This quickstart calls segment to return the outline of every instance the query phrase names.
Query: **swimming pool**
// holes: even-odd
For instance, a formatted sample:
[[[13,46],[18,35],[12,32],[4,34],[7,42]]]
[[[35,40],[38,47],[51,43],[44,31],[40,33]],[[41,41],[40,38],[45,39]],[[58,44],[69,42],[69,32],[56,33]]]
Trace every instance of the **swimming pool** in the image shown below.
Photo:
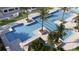
[[[37,22],[36,22],[30,26],[20,25],[21,26],[18,25],[17,27],[13,27],[13,30],[15,31],[9,32],[5,34],[7,38],[9,41],[10,42],[17,39],[21,39],[21,41],[24,41],[29,38],[33,36],[33,31],[42,26]]]
[[[9,42],[11,42],[17,39],[20,39],[22,42],[30,38],[35,35],[33,34],[33,31],[35,31],[37,29],[41,27],[41,21],[39,17],[33,18],[36,22],[28,26],[26,26],[22,24],[20,25],[12,27],[13,28],[13,31],[12,32],[9,32],[5,34],[6,37],[8,39]],[[62,15],[62,11],[59,11],[59,12],[50,15],[50,16],[47,17],[47,20],[44,22],[44,27],[47,28],[49,31],[52,31],[56,29],[56,24],[53,22],[61,18]],[[72,13],[65,13],[65,16],[64,17],[65,19],[72,15]],[[68,33],[69,35],[66,36],[64,39],[67,38],[71,34],[71,31],[70,32],[66,31],[66,33]],[[52,15],[52,16],[51,15]]]

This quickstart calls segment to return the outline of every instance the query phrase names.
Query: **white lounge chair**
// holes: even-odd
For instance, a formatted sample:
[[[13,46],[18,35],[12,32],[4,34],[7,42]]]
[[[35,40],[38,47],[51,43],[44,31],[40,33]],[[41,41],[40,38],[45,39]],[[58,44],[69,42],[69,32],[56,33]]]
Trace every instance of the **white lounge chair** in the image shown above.
[[[25,25],[29,25],[35,22],[36,21],[32,19],[32,21],[31,22],[27,22],[27,21],[23,24]]]
[[[10,27],[9,30],[10,32],[14,30]]]

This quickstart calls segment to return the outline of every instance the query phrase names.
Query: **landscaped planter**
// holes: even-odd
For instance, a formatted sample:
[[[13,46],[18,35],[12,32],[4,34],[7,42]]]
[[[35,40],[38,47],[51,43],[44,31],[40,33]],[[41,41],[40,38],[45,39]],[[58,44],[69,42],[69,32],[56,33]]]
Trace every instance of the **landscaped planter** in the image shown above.
[[[41,30],[43,29],[39,30],[42,35],[47,34],[49,32],[46,30]]]

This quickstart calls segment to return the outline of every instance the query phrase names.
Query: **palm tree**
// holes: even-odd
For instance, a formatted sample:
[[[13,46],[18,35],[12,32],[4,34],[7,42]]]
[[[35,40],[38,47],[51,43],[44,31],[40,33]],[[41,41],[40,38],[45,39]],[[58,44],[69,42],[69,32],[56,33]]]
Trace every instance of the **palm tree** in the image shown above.
[[[79,13],[75,13],[77,14],[77,17],[74,18],[76,23],[79,23]]]
[[[26,21],[29,22],[29,17],[28,19],[29,12],[27,7],[21,7],[22,13],[25,11],[27,12],[25,12],[26,14],[26,19],[27,17]]]
[[[31,42],[29,46],[28,51],[56,51],[56,49],[52,47],[51,47],[45,43],[42,39],[38,38],[40,39],[36,39],[35,41]]]
[[[74,28],[78,30],[79,33],[79,22],[76,27]]]
[[[76,14],[78,15],[75,19],[76,24],[77,22],[77,26],[75,28],[76,30],[77,28],[79,33],[79,13]]]
[[[63,36],[67,35],[66,34],[64,30],[65,30],[65,27],[63,23],[61,23],[60,26],[56,25],[57,29],[55,30],[57,35],[59,36],[57,37],[63,39]],[[60,40],[55,40],[58,42]]]
[[[54,31],[49,33],[48,36],[48,43],[51,45],[56,44],[57,46],[60,42],[59,43],[59,38],[63,39],[63,36],[67,34],[64,32],[65,28],[66,27],[62,24],[59,24],[61,25],[56,27],[58,28]]]
[[[55,40],[54,36],[55,38],[54,33],[55,32],[49,32],[48,35],[48,43],[49,45],[53,45],[54,43],[54,38]]]
[[[62,19],[60,20],[64,20],[64,18],[65,12],[69,10],[69,8],[67,7],[61,7],[61,10],[63,10]]]
[[[45,44],[45,42],[40,38],[37,39],[30,43],[29,48],[29,50],[36,51],[42,51],[44,49],[45,51],[44,47],[46,47]]]
[[[44,7],[40,7],[42,8],[38,8],[39,10],[41,20],[42,24],[41,32],[42,30],[43,32],[43,24],[46,19],[46,17],[48,14],[48,8]]]
[[[29,21],[28,15],[29,15],[28,9],[26,9],[26,19],[27,17],[26,21]]]
[[[64,51],[64,49],[60,46],[59,37],[60,39],[59,34],[58,32],[51,32],[53,33],[50,32],[48,36],[48,45],[49,43],[50,47],[54,49],[54,51]],[[55,43],[57,46],[58,47],[55,47]]]
[[[66,33],[64,32],[65,28],[65,27],[63,23],[61,23],[59,27],[58,25],[56,26],[57,28],[56,32],[57,30],[59,34],[59,36],[62,40],[64,35],[65,37]]]
[[[35,51],[39,51],[42,47],[43,46],[38,40],[34,40],[36,41],[31,42],[29,46],[29,50],[32,51],[30,50]]]

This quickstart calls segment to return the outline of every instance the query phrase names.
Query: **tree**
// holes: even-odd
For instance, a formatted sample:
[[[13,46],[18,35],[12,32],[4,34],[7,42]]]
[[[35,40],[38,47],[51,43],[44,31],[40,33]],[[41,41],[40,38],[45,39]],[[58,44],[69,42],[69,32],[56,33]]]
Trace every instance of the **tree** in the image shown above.
[[[48,36],[48,44],[49,44],[52,49],[53,47],[53,51],[64,51],[64,50],[61,46],[59,40],[60,36],[59,38],[59,33],[57,32],[51,32],[53,33],[50,32]],[[57,47],[54,46],[57,45]],[[50,36],[50,34],[51,34],[51,35]]]
[[[56,32],[57,30],[59,34],[59,36],[62,40],[64,35],[65,37],[66,33],[64,32],[65,28],[65,27],[63,23],[61,23],[59,27],[58,25],[56,26],[57,28]]]
[[[50,47],[46,42],[45,44],[45,40],[44,42],[41,38],[39,38],[35,40],[29,44],[29,46],[28,50],[31,51],[56,51],[56,49],[52,47]]]
[[[67,7],[61,7],[61,10],[63,10],[62,19],[60,20],[64,20],[64,16],[66,11],[69,11],[69,8]]]
[[[74,28],[78,30],[79,33],[79,22],[76,27]]]
[[[48,16],[48,11],[49,9],[45,7],[40,7],[42,8],[38,8],[40,15],[41,20],[42,24],[41,32],[42,30],[43,32],[43,24],[46,19],[47,14]]]
[[[77,25],[77,26],[74,28],[78,30],[79,33],[79,13],[76,14],[78,15],[75,19],[75,21]]]
[[[21,11],[23,12],[20,13],[26,13],[26,17],[27,19],[25,20],[29,22],[29,16],[28,18],[29,12],[27,7],[21,7]]]
[[[67,34],[64,32],[65,28],[66,27],[62,24],[59,24],[61,25],[56,27],[58,28],[54,31],[49,33],[48,36],[48,44],[52,46],[56,44],[59,48],[60,43],[61,43],[59,39],[61,39],[59,38],[63,39],[63,36]],[[58,48],[57,47],[57,49],[58,49]]]
[[[55,40],[54,36],[55,38],[54,33],[55,32],[49,32],[48,35],[48,43],[49,45],[53,45],[54,43],[54,38]]]
[[[42,51],[42,49],[45,43],[41,38],[39,38],[31,42],[29,46],[29,50],[38,51]]]

